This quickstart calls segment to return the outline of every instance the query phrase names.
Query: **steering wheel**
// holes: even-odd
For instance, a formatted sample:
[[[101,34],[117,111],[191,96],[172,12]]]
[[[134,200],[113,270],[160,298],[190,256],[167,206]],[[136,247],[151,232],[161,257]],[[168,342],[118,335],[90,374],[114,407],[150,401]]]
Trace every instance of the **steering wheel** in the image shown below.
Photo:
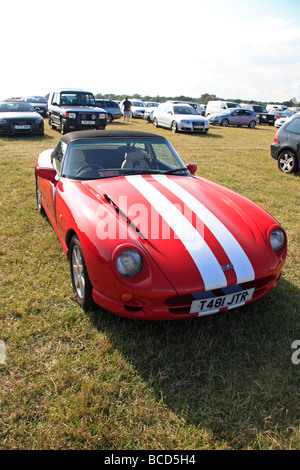
[[[87,168],[91,168],[96,170],[99,169],[103,169],[103,167],[99,164],[90,164],[86,162],[77,170],[76,169],[75,176],[76,176],[80,173]]]

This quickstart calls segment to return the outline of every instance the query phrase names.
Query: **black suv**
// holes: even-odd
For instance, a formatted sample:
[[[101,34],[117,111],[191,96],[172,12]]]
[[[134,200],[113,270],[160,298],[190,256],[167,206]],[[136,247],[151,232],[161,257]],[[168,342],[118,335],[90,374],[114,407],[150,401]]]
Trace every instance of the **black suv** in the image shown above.
[[[62,134],[75,130],[92,129],[105,129],[107,122],[107,113],[96,105],[95,99],[93,94],[87,91],[79,90],[63,89],[49,94],[48,105],[49,123],[52,128],[60,128]]]
[[[278,130],[275,136],[274,141],[271,145],[270,149],[272,157],[278,161],[278,168],[285,173],[290,173],[297,172],[300,167],[300,113],[297,113],[288,119]]]
[[[265,107],[261,105],[243,105],[243,108],[248,109],[249,109],[255,112],[258,118],[259,124],[263,124],[274,125],[276,116],[274,115],[276,114],[269,113]]]

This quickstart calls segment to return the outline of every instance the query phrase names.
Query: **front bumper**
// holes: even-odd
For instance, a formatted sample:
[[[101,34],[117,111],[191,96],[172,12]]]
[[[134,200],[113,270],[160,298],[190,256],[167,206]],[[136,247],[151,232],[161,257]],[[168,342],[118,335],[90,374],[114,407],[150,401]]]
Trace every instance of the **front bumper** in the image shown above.
[[[94,289],[93,292],[93,298],[96,304],[109,311],[120,316],[136,319],[152,321],[169,320],[176,320],[201,317],[200,313],[190,313],[191,303],[195,298],[193,293],[184,293],[176,295],[172,293],[156,296],[152,295],[141,297],[137,294],[133,298],[127,305],[120,300],[110,298]],[[249,302],[245,301],[244,305],[257,300],[265,295],[276,286],[281,276],[280,272],[269,276],[242,284],[236,287],[240,289],[254,289],[254,293],[252,298]],[[220,288],[218,290],[207,292],[207,298],[220,295]],[[228,307],[219,309],[218,313],[226,311]],[[213,314],[217,313],[214,310]]]
[[[143,120],[144,112],[144,111],[132,111],[132,117],[137,118],[142,118]]]
[[[89,129],[105,129],[107,122],[107,116],[105,113],[105,118],[101,118],[97,114],[96,118],[92,118],[92,114],[83,114],[83,113],[76,116],[76,118],[65,117],[61,118],[66,130],[69,131]]]
[[[264,115],[258,115],[258,118],[259,124],[265,124],[274,125],[275,119],[275,117]]]
[[[179,122],[177,123],[178,131],[197,133],[207,133],[210,127],[201,123],[193,123],[195,122],[189,123],[185,123]]]
[[[0,135],[12,135],[31,134],[35,134],[39,135],[44,133],[44,121],[36,121],[28,120],[24,121],[18,120],[13,120],[6,123],[0,123]]]

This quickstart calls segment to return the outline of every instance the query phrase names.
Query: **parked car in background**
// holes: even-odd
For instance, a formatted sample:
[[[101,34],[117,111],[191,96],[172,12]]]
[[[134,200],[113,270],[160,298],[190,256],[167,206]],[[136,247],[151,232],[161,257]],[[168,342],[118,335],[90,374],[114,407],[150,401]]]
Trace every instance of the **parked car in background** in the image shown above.
[[[209,101],[206,107],[205,114],[206,117],[210,115],[210,114],[214,114],[222,111],[223,110],[237,108],[241,107],[240,104],[234,102],[215,100],[211,100],[213,101]]]
[[[271,145],[270,150],[272,158],[276,159],[278,163],[278,168],[285,173],[289,174],[298,171],[300,168],[300,113],[297,113],[286,120],[278,130],[275,136],[274,141]]]
[[[88,91],[76,89],[62,89],[50,93],[48,103],[49,125],[53,128],[59,128],[62,134],[75,130],[90,129],[105,129],[107,122],[107,115],[105,110],[96,106],[94,95]]]
[[[32,134],[44,135],[44,122],[42,116],[37,112],[35,110],[29,102],[14,100],[6,101],[0,102],[0,135],[9,135]]]
[[[174,132],[180,131],[197,133],[195,132],[207,133],[209,129],[209,121],[198,113],[193,107],[187,104],[177,104],[170,102],[165,102],[155,109],[153,116],[153,125],[156,127],[165,127],[170,129]]]
[[[285,118],[287,118],[293,115],[294,113],[288,109],[283,110],[285,111],[279,110],[273,110],[275,116],[275,120]]]
[[[228,109],[216,114],[210,114],[208,117],[209,122],[214,125],[220,125],[224,127],[231,125],[241,126],[246,125],[251,128],[255,128],[258,119],[254,111],[240,108],[234,108],[232,109]]]
[[[242,108],[251,110],[255,112],[258,117],[258,122],[259,124],[263,124],[274,125],[275,121],[275,114],[273,113],[269,113],[265,107],[261,105],[258,105],[246,104],[242,106]]]
[[[95,101],[97,106],[105,110],[107,114],[107,123],[111,122],[116,119],[118,119],[123,116],[122,115],[120,108],[120,107],[115,101],[107,99],[97,99],[96,97]]]
[[[266,107],[267,111],[269,112],[273,112],[275,110],[283,111],[288,108],[287,106],[278,104],[268,104]]]
[[[130,117],[137,118],[143,118],[145,110],[146,110],[146,103],[140,100],[128,98],[128,99],[131,103],[131,110]],[[123,102],[126,100],[122,100],[120,104],[120,108],[123,115]]]
[[[196,102],[188,101],[182,101],[172,100],[168,100],[169,103],[178,104],[190,105],[191,106],[196,110],[198,114],[202,115],[202,109],[200,104]]]
[[[150,121],[148,122],[152,122],[153,120],[153,115],[154,111],[159,105],[159,103],[157,102],[145,102],[146,106],[145,111],[143,117],[144,119]]]
[[[285,123],[288,118],[289,117],[284,117],[286,118],[277,118],[275,121],[274,125],[276,128],[280,128],[282,125],[283,124]]]
[[[155,107],[159,106],[160,103],[158,102],[146,101],[144,102],[147,108]]]
[[[87,311],[96,304],[115,314],[138,320],[175,320],[199,317],[241,307],[266,295],[278,283],[287,252],[287,242],[284,230],[272,216],[250,200],[218,184],[195,175],[197,165],[192,163],[185,165],[169,141],[160,135],[141,132],[108,130],[74,132],[63,136],[56,147],[42,151],[37,158],[35,167],[37,208],[42,213],[46,213],[69,260],[71,280],[77,303]],[[52,278],[53,287],[58,280]]]
[[[33,95],[35,96],[31,96],[23,97],[23,100],[30,103],[36,111],[44,117],[46,117],[47,116],[48,102],[46,97],[45,96],[41,96]]]

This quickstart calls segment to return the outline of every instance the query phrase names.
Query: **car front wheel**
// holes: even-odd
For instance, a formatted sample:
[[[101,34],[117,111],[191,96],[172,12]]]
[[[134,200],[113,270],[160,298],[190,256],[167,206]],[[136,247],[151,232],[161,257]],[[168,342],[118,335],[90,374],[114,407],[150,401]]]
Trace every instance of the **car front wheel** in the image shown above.
[[[226,127],[228,127],[229,123],[228,119],[223,119],[221,122],[221,126]]]
[[[177,125],[176,121],[173,121],[171,125],[171,129],[173,133],[176,133],[177,131]]]
[[[61,134],[64,135],[67,133],[67,129],[66,125],[62,120],[61,123]]]
[[[153,119],[153,125],[154,127],[158,127],[158,121],[156,117]]]
[[[94,302],[92,296],[92,287],[87,271],[83,254],[81,245],[77,236],[74,236],[71,241],[70,248],[70,265],[72,285],[76,296],[76,300],[79,305],[85,310],[89,310],[94,306]]]
[[[295,154],[290,150],[286,150],[281,153],[278,158],[278,168],[285,173],[289,174],[297,171],[298,170],[298,166]]]
[[[40,194],[37,178],[36,176],[36,198],[37,208],[40,214],[44,216],[46,215],[41,200],[41,192]]]

